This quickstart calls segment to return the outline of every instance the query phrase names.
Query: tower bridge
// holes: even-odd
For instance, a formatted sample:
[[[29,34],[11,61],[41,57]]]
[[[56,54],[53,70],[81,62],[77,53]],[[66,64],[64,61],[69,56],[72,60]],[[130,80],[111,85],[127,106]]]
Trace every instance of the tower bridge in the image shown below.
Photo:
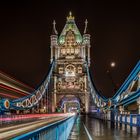
[[[8,138],[23,139],[29,139],[27,138],[36,139],[46,138],[53,139],[60,139],[59,135],[56,133],[55,138],[50,137],[46,134],[49,132],[53,134],[55,130],[56,131],[63,134],[63,129],[66,123],[69,128],[69,130],[66,129],[64,134],[62,135],[64,140],[71,136],[70,131],[74,129],[75,116],[72,116],[75,114],[66,114],[72,112],[83,114],[87,114],[93,117],[98,118],[103,120],[107,120],[120,125],[124,124],[138,128],[140,127],[140,60],[136,65],[128,77],[119,89],[112,98],[106,98],[98,92],[93,81],[92,72],[90,69],[90,51],[91,47],[90,40],[90,35],[87,31],[87,19],[85,22],[85,28],[82,36],[75,22],[74,16],[70,13],[67,18],[66,23],[62,31],[59,36],[58,34],[55,21],[53,23],[53,31],[50,37],[51,42],[50,45],[51,54],[50,63],[49,69],[47,74],[43,81],[38,88],[29,94],[23,97],[11,100],[3,97],[0,101],[0,113],[3,114],[0,121],[3,122],[6,118],[10,118],[9,116],[3,117],[12,110],[19,114],[20,118],[16,118],[19,115],[16,115],[13,121],[20,119],[24,124],[24,119],[26,118],[31,121],[31,117],[26,113],[31,113],[33,117],[37,123],[36,130],[30,128],[31,133],[24,134],[25,132],[23,130],[21,136],[10,135]],[[46,128],[46,123],[39,126],[40,122],[36,119],[42,118],[42,117],[46,119],[48,113],[57,113],[52,116],[57,118],[54,124],[51,120],[52,125],[47,125]],[[84,134],[80,132],[81,136],[86,137],[90,140],[89,133],[87,136],[83,136]],[[23,114],[27,114],[26,116],[20,116],[19,111],[22,111]],[[87,131],[84,124],[81,129],[85,129],[85,133]],[[8,131],[12,131],[10,127]],[[65,113],[63,114],[58,114],[59,113]],[[112,138],[114,136],[109,136]],[[60,126],[60,129],[57,128]],[[38,127],[40,126],[40,130]]]

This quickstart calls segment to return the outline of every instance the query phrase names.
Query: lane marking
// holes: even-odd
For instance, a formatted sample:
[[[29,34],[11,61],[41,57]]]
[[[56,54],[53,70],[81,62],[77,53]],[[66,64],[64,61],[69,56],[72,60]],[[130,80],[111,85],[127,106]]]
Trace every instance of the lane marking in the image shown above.
[[[84,128],[88,136],[89,140],[93,140],[93,139],[90,134],[87,128],[83,122],[83,124]]]

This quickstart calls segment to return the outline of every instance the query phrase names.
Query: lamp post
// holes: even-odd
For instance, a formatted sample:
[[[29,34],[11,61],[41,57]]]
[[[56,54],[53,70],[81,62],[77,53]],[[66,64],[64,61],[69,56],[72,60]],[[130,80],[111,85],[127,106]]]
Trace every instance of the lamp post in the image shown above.
[[[107,74],[110,80],[113,87],[114,93],[115,91],[116,93],[117,87],[112,76],[111,70],[108,69],[107,72]],[[115,62],[111,62],[110,65],[111,69],[115,68],[116,67],[116,63]]]

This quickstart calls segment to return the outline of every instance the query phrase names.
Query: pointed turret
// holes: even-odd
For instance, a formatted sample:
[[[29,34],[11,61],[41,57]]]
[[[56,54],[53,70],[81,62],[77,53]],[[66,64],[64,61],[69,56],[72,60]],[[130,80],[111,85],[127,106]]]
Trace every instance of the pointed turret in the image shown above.
[[[52,36],[53,35],[57,35],[58,33],[56,29],[56,25],[55,27],[56,23],[54,19],[53,24]]]
[[[51,42],[51,47],[50,45],[51,49],[51,63],[54,57],[56,60],[57,56],[56,53],[54,52],[56,51],[54,51],[58,44],[58,40],[57,42],[58,38],[58,34],[56,28],[55,24],[56,25],[55,19],[53,22],[53,28],[51,38],[50,36]]]
[[[85,26],[83,38],[83,45],[85,46],[86,52],[86,59],[88,62],[89,67],[90,65],[90,46],[91,48],[90,43],[90,33],[89,35],[87,26],[88,22],[86,18],[85,22]]]
[[[82,37],[79,31],[79,29],[78,29],[76,24],[75,23],[75,19],[73,15],[72,17],[72,12],[69,12],[69,17],[68,15],[66,23],[59,37],[59,43],[62,44],[65,42],[66,33],[70,30],[73,32],[74,32],[74,33],[76,40],[77,43],[82,43]]]
[[[74,16],[72,16],[72,12],[70,10],[69,15],[67,18],[68,23],[70,21],[74,21],[75,17],[74,19]]]
[[[86,18],[85,23],[84,35],[85,34],[90,34],[88,32],[87,23],[88,25],[88,20]]]

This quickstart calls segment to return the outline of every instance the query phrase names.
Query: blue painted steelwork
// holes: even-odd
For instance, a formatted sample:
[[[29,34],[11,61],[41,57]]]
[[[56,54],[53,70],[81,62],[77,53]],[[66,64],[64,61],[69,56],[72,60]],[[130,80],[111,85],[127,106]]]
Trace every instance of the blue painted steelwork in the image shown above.
[[[100,93],[96,87],[96,85],[95,85],[93,80],[94,78],[93,77],[95,76],[93,76],[91,71],[88,67],[89,78],[90,76],[91,83],[93,86],[96,92],[96,93],[100,99],[100,96],[106,103],[107,99],[107,98]]]
[[[130,74],[120,88],[116,93],[111,99],[114,99],[119,95],[125,90],[126,90],[127,86],[128,87],[132,80],[134,80],[134,79],[140,71],[140,59]]]
[[[88,78],[88,85],[89,83],[90,92],[92,96],[94,102],[97,107],[100,108],[109,109],[114,110],[116,107],[121,105],[126,106],[136,101],[140,96],[140,87],[139,83],[140,79],[140,61],[138,61],[138,62],[128,77],[120,88],[112,98],[106,98],[102,95],[99,92],[96,88],[95,84],[94,86],[93,78],[92,74],[87,64],[86,63],[86,67]],[[131,91],[130,88],[132,88],[132,87],[136,81],[138,81],[138,85],[136,90],[135,91]]]
[[[115,121],[116,123],[125,124],[132,126],[135,126],[140,127],[140,114],[137,114],[123,115],[122,114],[118,115],[116,113],[115,117]]]
[[[138,62],[128,77],[125,81],[120,88],[112,98],[111,97],[112,105],[116,104],[114,105],[118,106],[119,105],[123,105],[125,106],[133,102],[137,101],[138,97],[140,97],[140,87],[137,88],[136,91],[129,91],[128,89],[131,84],[137,80],[139,80],[140,70],[140,61],[138,61]]]
[[[10,104],[10,103],[8,99],[1,99],[0,102],[0,111],[9,110]]]
[[[130,74],[123,84],[113,97],[108,99],[101,95],[97,89],[93,81],[93,77],[87,63],[86,64],[86,70],[88,78],[89,89],[92,96],[93,100],[95,104],[98,108],[102,108],[107,109],[112,107],[112,109],[116,108],[116,107],[121,105],[126,106],[136,101],[140,96],[140,87],[138,84],[138,89],[137,87],[136,91],[128,91],[129,87],[137,80],[138,81],[140,81],[140,62],[139,60],[137,64]],[[51,78],[53,69],[55,65],[54,59],[50,65],[49,71],[43,81],[35,91],[29,95],[15,100],[11,100],[10,103],[10,109],[14,109],[19,110],[29,109],[37,105],[42,98],[45,94],[45,92],[48,88],[49,83]],[[8,108],[4,108],[4,102],[1,102],[0,105],[0,110],[6,111],[7,109]],[[111,103],[110,107],[108,106],[109,102]],[[62,107],[63,105],[65,101],[63,102],[62,103]],[[77,103],[79,102],[77,101],[76,101]]]
[[[50,63],[49,72],[48,71],[47,75],[43,81],[40,85],[34,92],[29,95],[22,98],[21,98],[14,100],[10,101],[11,107],[9,108],[19,110],[29,109],[37,105],[38,103],[42,98],[45,94],[45,92],[48,88],[48,87],[52,73],[54,66],[55,62],[53,60],[51,64]]]
[[[73,116],[56,122],[40,128],[35,130],[14,138],[12,140],[38,140],[42,139],[51,140],[67,140],[72,128],[76,118],[76,116]]]
[[[108,99],[107,99],[102,95],[99,93],[95,85],[94,86],[93,78],[89,69],[88,64],[86,64],[86,70],[88,78],[88,81],[90,92],[92,96],[94,102],[96,106],[100,108],[101,107],[105,107],[107,104]]]

